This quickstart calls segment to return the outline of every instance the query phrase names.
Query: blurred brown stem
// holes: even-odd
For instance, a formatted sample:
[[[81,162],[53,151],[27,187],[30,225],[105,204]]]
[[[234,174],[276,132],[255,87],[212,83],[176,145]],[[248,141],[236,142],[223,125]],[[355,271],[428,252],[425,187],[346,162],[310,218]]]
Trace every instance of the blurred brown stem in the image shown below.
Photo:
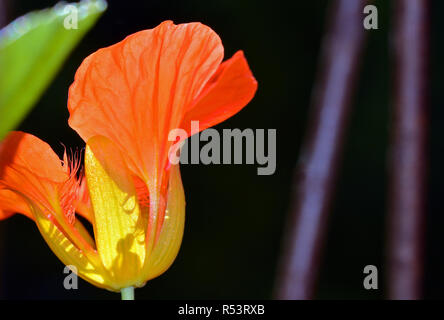
[[[354,90],[360,57],[364,40],[363,11],[366,0],[335,0],[330,8],[334,16],[327,26],[326,35],[323,41],[317,80],[312,97],[312,108],[309,121],[309,130],[303,147],[301,159],[295,175],[293,203],[288,218],[282,258],[276,293],[277,299],[309,299],[313,297],[314,288],[320,264],[319,260],[326,227],[328,212],[337,173],[339,158],[344,142],[344,133],[346,128],[352,94]]]
[[[427,84],[426,77],[428,46],[428,0],[396,0],[394,13],[395,21],[394,39],[395,67],[395,88],[392,133],[392,144],[390,164],[391,170],[390,194],[389,241],[389,299],[417,299],[421,297],[423,246],[424,209],[426,150],[427,106],[426,90]]]

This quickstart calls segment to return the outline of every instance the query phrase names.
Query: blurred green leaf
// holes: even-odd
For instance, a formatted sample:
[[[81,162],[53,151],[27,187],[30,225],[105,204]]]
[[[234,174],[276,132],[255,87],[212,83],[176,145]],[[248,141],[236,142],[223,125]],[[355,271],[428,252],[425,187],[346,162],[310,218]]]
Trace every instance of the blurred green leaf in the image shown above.
[[[106,8],[107,4],[105,0],[98,0],[92,1],[84,0],[77,3],[68,3],[60,2],[52,8],[39,11],[31,12],[17,19],[0,31],[0,140],[10,130],[17,126],[50,83],[70,52],[85,34],[93,25]]]

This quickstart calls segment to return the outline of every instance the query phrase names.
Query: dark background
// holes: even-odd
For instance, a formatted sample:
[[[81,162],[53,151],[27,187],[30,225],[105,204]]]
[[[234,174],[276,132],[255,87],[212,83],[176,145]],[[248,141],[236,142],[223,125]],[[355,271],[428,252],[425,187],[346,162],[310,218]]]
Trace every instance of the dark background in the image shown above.
[[[62,142],[68,146],[82,148],[85,144],[67,124],[68,114],[66,105],[68,88],[81,61],[95,50],[115,43],[132,33],[157,26],[160,22],[170,19],[177,23],[199,21],[210,26],[221,36],[227,58],[239,49],[243,49],[259,85],[255,98],[243,111],[215,128],[230,128],[277,129],[277,170],[273,176],[257,176],[255,165],[181,165],[187,203],[187,216],[183,243],[176,261],[166,273],[136,291],[136,299],[272,299],[285,216],[288,210],[293,172],[306,128],[307,116],[327,10],[332,1],[262,1],[258,0],[110,1],[107,11],[70,56],[56,78],[19,129],[36,135],[47,142],[59,153],[63,152]],[[342,299],[380,299],[385,297],[385,258],[387,186],[387,153],[390,124],[392,83],[390,41],[392,1],[373,1],[379,11],[379,30],[367,31],[367,42],[344,153],[329,223],[329,230],[316,297]],[[119,299],[120,295],[99,289],[80,279],[78,290],[65,290],[63,286],[63,265],[48,248],[33,222],[19,215],[0,222],[0,297],[8,299]],[[424,288],[426,298],[442,298],[444,294],[444,202],[444,140],[443,111],[444,87],[441,78],[444,73],[442,36],[444,7],[443,1],[432,1],[431,19],[430,94],[431,107],[428,199],[426,264]],[[7,13],[9,21],[29,11],[54,5],[56,1],[9,0]],[[363,267],[370,263],[379,268],[379,289],[367,291],[363,287]]]

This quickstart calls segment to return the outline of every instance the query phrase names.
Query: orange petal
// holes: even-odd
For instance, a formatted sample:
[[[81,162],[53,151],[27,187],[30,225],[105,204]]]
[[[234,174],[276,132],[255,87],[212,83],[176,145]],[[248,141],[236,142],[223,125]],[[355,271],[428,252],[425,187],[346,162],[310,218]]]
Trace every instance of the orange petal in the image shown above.
[[[82,230],[81,223],[72,224],[68,219],[63,207],[67,207],[74,212],[77,189],[69,186],[77,186],[72,180],[76,177],[70,176],[69,171],[47,143],[30,134],[19,132],[11,132],[0,145],[0,189],[2,193],[0,200],[0,210],[8,214],[15,210],[29,216],[32,211],[35,222],[37,219],[34,212],[40,212],[65,233],[65,236],[81,249],[93,251],[92,240],[81,235],[87,235]],[[16,204],[10,204],[14,199],[11,193],[18,194],[20,201]],[[39,209],[30,211],[29,204]],[[27,209],[23,200],[28,204]],[[4,189],[9,192],[4,193]]]
[[[14,215],[15,211],[8,211],[0,209],[0,220],[6,219],[13,215]]]
[[[26,202],[21,196],[14,192],[4,189],[6,190],[0,190],[0,220],[5,219],[9,217],[15,213],[20,213],[26,216],[31,219],[33,218],[30,208]]]
[[[200,94],[190,106],[180,126],[190,134],[191,130],[190,126],[192,121],[199,121],[199,127],[200,131],[204,130],[221,122],[229,118],[241,110],[253,97],[257,88],[257,83],[249,67],[242,51],[238,51],[233,57],[221,64],[218,70],[208,82]]]
[[[131,170],[146,182],[151,192],[158,188],[162,180],[162,173],[167,161],[167,152],[169,147],[168,134],[171,129],[179,127],[186,108],[199,94],[208,80],[216,71],[223,57],[223,47],[217,34],[208,27],[199,23],[192,23],[175,25],[170,21],[166,21],[154,29],[141,31],[129,36],[119,43],[97,51],[85,59],[77,71],[74,82],[69,91],[68,107],[70,113],[69,124],[86,141],[93,136],[102,135],[113,141],[120,149],[125,151],[126,159]]]
[[[4,139],[0,145],[0,179],[3,179],[5,172],[1,171],[8,165],[18,165],[23,167],[43,178],[58,182],[62,182],[66,177],[66,173],[61,168],[61,161],[48,144],[33,135],[18,131],[13,131]]]
[[[4,188],[24,195],[33,201],[38,202],[47,208],[51,208],[53,199],[57,192],[57,184],[61,183],[67,179],[67,174],[63,168],[60,160],[48,144],[32,135],[21,132],[11,132],[3,141],[0,146],[0,184]],[[12,209],[7,206],[6,200],[0,203],[1,208],[5,210]]]

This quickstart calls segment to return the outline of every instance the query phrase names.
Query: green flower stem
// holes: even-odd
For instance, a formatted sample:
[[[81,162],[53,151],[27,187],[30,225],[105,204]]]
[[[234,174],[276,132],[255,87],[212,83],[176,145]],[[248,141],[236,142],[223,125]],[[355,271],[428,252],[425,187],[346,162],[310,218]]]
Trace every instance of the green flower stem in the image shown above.
[[[121,300],[134,300],[134,287],[130,286],[131,287],[128,287],[121,289]]]

